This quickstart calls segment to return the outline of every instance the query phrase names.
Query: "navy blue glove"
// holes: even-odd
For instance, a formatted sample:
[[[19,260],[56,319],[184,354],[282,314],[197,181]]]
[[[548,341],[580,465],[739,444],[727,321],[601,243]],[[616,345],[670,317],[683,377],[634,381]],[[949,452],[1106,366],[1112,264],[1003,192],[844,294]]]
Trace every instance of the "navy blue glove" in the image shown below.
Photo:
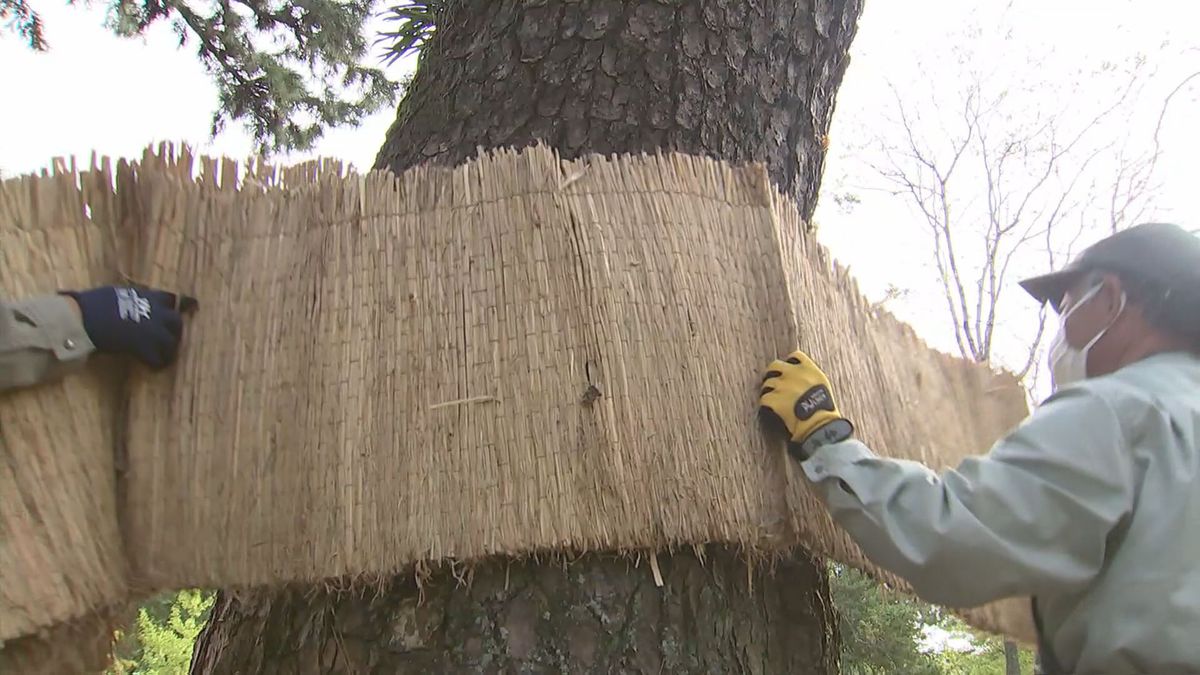
[[[169,365],[175,358],[183,331],[182,313],[194,310],[198,305],[193,298],[177,296],[168,292],[152,289],[106,286],[84,291],[63,293],[75,299],[80,308],[85,331],[97,350],[104,353],[131,355],[153,369],[159,369]]]

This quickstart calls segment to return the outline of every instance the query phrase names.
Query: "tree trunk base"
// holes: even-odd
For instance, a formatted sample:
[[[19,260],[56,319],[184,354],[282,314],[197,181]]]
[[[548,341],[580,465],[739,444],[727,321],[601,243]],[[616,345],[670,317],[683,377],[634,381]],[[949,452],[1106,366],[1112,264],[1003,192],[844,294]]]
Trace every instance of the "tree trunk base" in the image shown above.
[[[646,555],[639,560],[610,554],[588,554],[575,559],[540,562],[494,558],[470,568],[439,568],[420,581],[399,577],[384,586],[344,591],[305,588],[220,594],[208,626],[198,639],[192,666],[193,675],[243,673],[837,673],[837,653],[827,579],[820,564],[802,552],[769,566],[747,562],[735,551],[710,545],[701,560],[692,551],[657,556],[664,586],[658,588]]]
[[[1006,675],[1021,675],[1020,657],[1019,648],[1015,641],[1006,639],[1003,644],[1005,657],[1005,671]]]

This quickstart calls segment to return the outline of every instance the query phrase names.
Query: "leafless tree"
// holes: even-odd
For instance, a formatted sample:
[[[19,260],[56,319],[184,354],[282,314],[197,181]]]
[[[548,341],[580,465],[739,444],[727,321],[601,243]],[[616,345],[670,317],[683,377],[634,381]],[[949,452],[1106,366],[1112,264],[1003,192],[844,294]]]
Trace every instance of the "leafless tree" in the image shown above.
[[[1068,99],[1059,106],[1014,112],[1007,102],[1008,91],[990,92],[986,78],[967,79],[949,126],[931,130],[919,111],[922,103],[911,101],[902,88],[892,87],[896,129],[880,136],[878,161],[871,164],[891,192],[913,205],[933,239],[932,256],[960,355],[978,362],[993,362],[999,308],[1018,260],[1022,267],[1051,269],[1068,259],[1090,228],[1117,230],[1141,219],[1155,190],[1154,171],[1162,150],[1157,142],[1138,150],[1128,138],[1111,138],[1111,129],[1130,123],[1132,104],[1143,96],[1148,73],[1140,60],[1126,72],[1108,100],[1081,119]],[[1010,364],[1021,379],[1036,373],[1047,316],[1043,307],[1037,318],[1037,331],[1022,362]],[[1167,98],[1158,119],[1159,129],[1171,98]]]

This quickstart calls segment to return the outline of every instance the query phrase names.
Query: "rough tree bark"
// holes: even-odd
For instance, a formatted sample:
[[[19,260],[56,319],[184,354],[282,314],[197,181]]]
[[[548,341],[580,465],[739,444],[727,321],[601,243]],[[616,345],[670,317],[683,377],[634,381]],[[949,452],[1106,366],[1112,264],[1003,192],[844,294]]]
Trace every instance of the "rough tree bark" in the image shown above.
[[[459,581],[448,568],[423,581],[423,594],[411,578],[396,578],[387,589],[360,589],[340,594],[314,590],[258,591],[240,596],[222,593],[196,651],[192,672],[215,673],[834,673],[836,668],[824,574],[807,556],[783,561],[773,571],[754,566],[752,579],[741,555],[713,548],[702,563],[693,555],[660,556],[664,587],[657,587],[645,563],[613,555],[593,554],[570,561],[536,563],[493,559],[476,567],[469,581]]]
[[[451,7],[422,56],[420,69],[378,155],[375,166],[399,171],[424,162],[458,164],[474,155],[477,148],[520,147],[543,141],[566,157],[669,149],[737,162],[764,162],[778,186],[796,198],[805,217],[811,216],[821,176],[834,97],[847,64],[847,52],[863,2],[857,0],[448,0]]]
[[[377,167],[400,170],[425,162],[458,164],[483,149],[545,143],[567,156],[671,149],[738,162],[763,162],[777,185],[796,200],[805,218],[811,217],[820,180],[829,121],[862,4],[857,0],[451,0],[378,156]],[[801,552],[770,571],[748,567],[736,552],[709,545],[701,561],[692,551],[659,556],[666,586],[656,588],[646,566],[600,552],[561,562],[496,559],[475,565],[467,585],[448,567],[426,577],[419,591],[411,575],[397,577],[387,588],[340,592],[313,588],[222,594],[195,651],[192,673],[608,672],[834,673],[837,668],[837,641],[826,576],[820,562]]]
[[[1006,639],[1003,644],[1005,657],[1005,675],[1021,675],[1019,647],[1015,641]]]

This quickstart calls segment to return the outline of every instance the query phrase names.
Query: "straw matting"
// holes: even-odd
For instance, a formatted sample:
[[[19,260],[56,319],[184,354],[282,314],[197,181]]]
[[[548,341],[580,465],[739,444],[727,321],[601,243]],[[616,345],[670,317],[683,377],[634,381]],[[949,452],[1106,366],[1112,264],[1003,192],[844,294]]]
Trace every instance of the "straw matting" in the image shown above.
[[[801,541],[821,553],[870,569],[855,546],[830,522],[776,442],[763,436],[754,410],[762,366],[800,344],[828,367],[845,411],[877,451],[943,466],[986,448],[1025,413],[1023,395],[1013,379],[927,349],[906,326],[873,310],[800,226],[795,208],[769,187],[763,170],[678,155],[562,161],[545,148],[489,155],[453,170],[421,167],[400,175],[347,176],[333,163],[276,170],[227,162],[194,162],[186,152],[149,153],[136,166],[5,182],[0,204],[4,295],[111,281],[122,275],[200,297],[177,368],[153,376],[137,371],[123,389],[98,375],[2,399],[4,457],[20,471],[0,474],[4,545],[0,552],[0,639],[120,601],[122,593],[180,587],[223,587],[387,573],[418,560],[555,550],[640,549],[720,540],[766,551]],[[1026,607],[977,609],[969,619],[987,629],[1024,635]],[[127,470],[112,481],[114,447]]]
[[[90,609],[116,603],[126,596],[126,567],[117,527],[113,451],[118,415],[117,381],[110,369],[98,366],[71,378],[26,391],[0,395],[0,641],[26,633],[33,627],[83,615]],[[113,280],[107,247],[111,251],[114,202],[111,182],[99,171],[81,177],[65,169],[51,176],[7,180],[0,189],[0,297],[20,297]]]

